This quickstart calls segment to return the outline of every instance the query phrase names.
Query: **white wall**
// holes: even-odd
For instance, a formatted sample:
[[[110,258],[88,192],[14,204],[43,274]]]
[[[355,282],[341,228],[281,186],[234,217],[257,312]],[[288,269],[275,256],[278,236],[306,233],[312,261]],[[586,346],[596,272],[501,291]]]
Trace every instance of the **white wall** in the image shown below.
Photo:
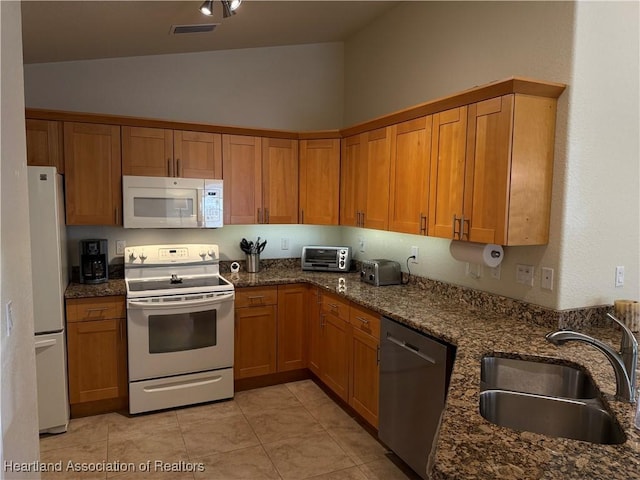
[[[26,102],[28,107],[136,116],[193,122],[289,130],[334,129],[342,123],[343,98],[343,47],[341,43],[322,44],[230,50],[210,52],[25,65]]]
[[[344,241],[355,246],[364,238],[366,252],[357,254],[361,258],[387,257],[405,263],[411,245],[420,246],[420,263],[411,267],[414,273],[559,309],[611,303],[616,298],[640,298],[639,280],[640,211],[638,157],[638,3],[588,2],[405,2],[348,40],[345,45],[345,122],[356,122],[484,83],[516,75],[566,83],[570,86],[559,99],[557,124],[550,241],[547,246],[506,248],[499,281],[490,277],[487,268],[479,280],[465,275],[465,265],[450,258],[447,240],[346,228]],[[514,283],[517,263],[536,266],[534,288]],[[555,269],[555,286],[552,292],[540,289],[540,269],[543,265]],[[615,265],[626,265],[625,287],[615,289],[613,280]]]
[[[39,459],[39,455],[33,315],[32,299],[26,156],[25,144],[20,3],[2,1],[0,6],[1,40],[1,58],[0,94],[2,99],[0,131],[0,207],[1,211],[0,232],[0,292],[1,320],[0,329],[1,391],[2,457],[0,461],[0,478],[40,478],[39,473],[6,473],[3,462],[31,462]],[[7,335],[6,303],[12,302],[13,324],[11,335]]]

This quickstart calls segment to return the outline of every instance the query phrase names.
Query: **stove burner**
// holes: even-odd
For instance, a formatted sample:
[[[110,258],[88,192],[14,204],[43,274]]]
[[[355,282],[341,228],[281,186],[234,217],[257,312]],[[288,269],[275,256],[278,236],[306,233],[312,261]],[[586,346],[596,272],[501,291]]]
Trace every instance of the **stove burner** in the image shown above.
[[[182,278],[180,278],[175,274],[171,274],[170,284],[175,284],[182,283]]]

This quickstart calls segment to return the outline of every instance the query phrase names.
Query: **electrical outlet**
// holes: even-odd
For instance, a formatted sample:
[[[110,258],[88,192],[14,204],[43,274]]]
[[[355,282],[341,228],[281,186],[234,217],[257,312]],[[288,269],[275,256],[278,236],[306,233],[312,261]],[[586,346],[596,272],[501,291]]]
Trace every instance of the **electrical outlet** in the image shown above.
[[[288,250],[289,248],[289,238],[281,238],[281,250]]]
[[[533,286],[534,276],[534,266],[517,264],[516,269],[516,282],[524,285]]]
[[[554,269],[547,267],[542,267],[541,272],[541,289],[553,290]]]
[[[624,266],[617,266],[615,272],[615,287],[620,287],[624,285]]]
[[[467,262],[466,265],[466,275],[471,277],[475,279],[478,279],[482,277],[482,272],[483,268],[482,265]]]
[[[416,264],[420,263],[419,262],[419,248],[416,246],[412,246],[411,249],[411,253],[410,255],[414,257],[411,261],[411,263]]]
[[[116,243],[116,255],[124,255],[124,253],[126,246],[126,241],[122,240],[117,240]]]
[[[359,236],[358,241],[359,252],[364,253],[366,249],[366,242],[364,238]]]

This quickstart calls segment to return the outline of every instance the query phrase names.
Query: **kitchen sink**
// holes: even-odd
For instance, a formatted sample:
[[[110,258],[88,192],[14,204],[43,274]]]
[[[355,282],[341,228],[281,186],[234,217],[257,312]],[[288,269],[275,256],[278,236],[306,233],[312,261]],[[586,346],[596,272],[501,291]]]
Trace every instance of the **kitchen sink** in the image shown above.
[[[519,430],[601,444],[620,444],[626,442],[626,435],[617,420],[605,407],[600,398],[599,390],[587,374],[576,368],[537,361],[518,360],[492,356],[485,356],[481,362],[481,374],[480,413],[485,419],[497,425]]]
[[[617,421],[602,405],[599,400],[576,400],[517,392],[500,390],[487,390],[480,393],[480,412],[483,417],[494,424],[518,430],[527,431],[557,437],[567,438],[602,444],[620,444],[626,442],[626,435]]]
[[[499,389],[559,397],[582,399],[583,398],[594,398],[599,396],[599,391],[588,374],[574,367],[549,363],[491,356],[485,356],[481,362],[481,390]]]

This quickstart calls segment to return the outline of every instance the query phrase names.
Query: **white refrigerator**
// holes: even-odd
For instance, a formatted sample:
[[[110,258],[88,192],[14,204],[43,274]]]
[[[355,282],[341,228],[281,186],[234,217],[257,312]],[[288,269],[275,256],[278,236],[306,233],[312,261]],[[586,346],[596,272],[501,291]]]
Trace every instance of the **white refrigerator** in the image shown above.
[[[44,167],[28,166],[29,207],[31,246],[33,298],[38,401],[39,428],[41,433],[61,433],[66,431],[69,419],[69,409],[67,385],[67,370],[65,324],[64,292],[68,284],[68,265],[66,251],[66,234],[64,210],[63,179],[56,171],[56,167]]]

